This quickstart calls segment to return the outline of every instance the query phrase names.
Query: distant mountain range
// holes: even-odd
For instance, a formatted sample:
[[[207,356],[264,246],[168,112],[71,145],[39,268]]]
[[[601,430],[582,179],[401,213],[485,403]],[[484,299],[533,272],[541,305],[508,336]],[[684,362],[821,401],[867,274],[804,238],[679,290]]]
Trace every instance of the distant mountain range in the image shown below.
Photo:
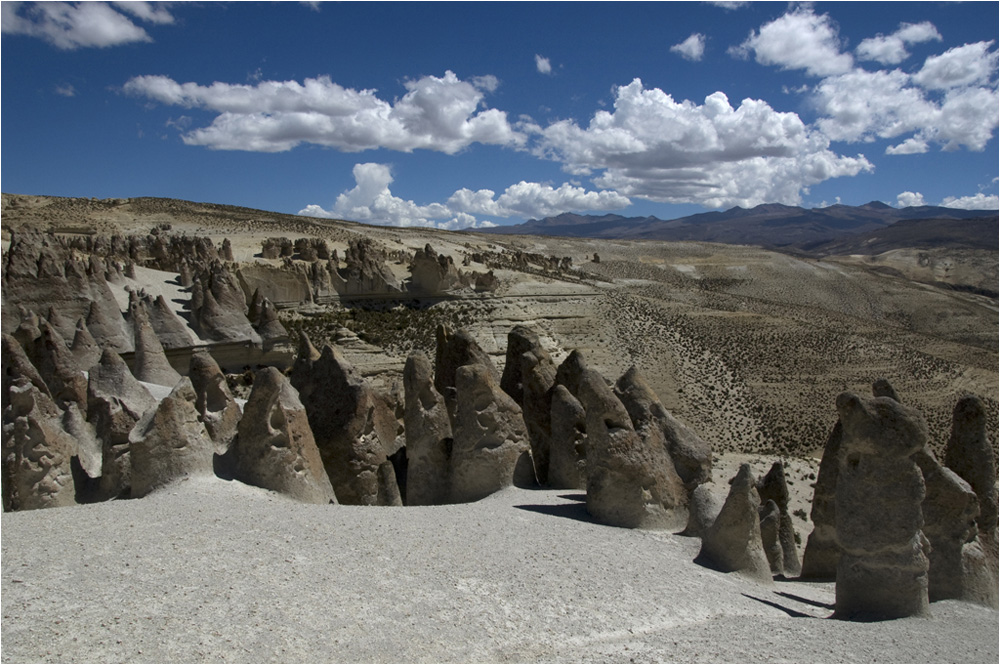
[[[922,226],[919,235],[927,241],[936,234],[942,238],[960,230],[949,228],[948,223],[956,220],[998,218],[996,210],[965,210],[932,206],[895,208],[877,201],[860,206],[835,205],[823,208],[808,209],[780,204],[765,204],[749,209],[737,207],[721,212],[708,212],[666,221],[655,217],[628,217],[612,214],[598,216],[568,213],[515,225],[476,230],[497,233],[641,240],[698,241],[751,245],[780,249],[796,249],[813,253],[827,245],[832,246],[850,237],[873,233],[907,220],[937,220],[937,225]],[[892,232],[895,238],[916,232],[917,226],[904,226]],[[962,231],[963,242],[977,242],[975,235]],[[994,222],[992,248],[996,249],[996,224]]]

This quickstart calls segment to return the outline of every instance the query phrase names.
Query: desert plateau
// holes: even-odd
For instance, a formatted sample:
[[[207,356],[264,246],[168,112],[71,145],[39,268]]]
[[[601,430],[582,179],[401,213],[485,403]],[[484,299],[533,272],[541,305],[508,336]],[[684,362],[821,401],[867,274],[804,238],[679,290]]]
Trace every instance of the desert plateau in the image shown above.
[[[3,375],[2,662],[997,662],[997,252],[956,243],[908,247],[905,233],[875,252],[832,242],[824,253],[705,242],[494,234],[376,226],[171,199],[82,199],[4,193],[3,198]]]

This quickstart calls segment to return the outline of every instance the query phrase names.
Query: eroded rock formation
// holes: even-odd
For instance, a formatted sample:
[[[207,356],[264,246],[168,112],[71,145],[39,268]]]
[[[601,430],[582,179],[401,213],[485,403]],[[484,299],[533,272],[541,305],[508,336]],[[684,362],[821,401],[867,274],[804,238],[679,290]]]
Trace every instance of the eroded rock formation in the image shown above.
[[[403,376],[405,400],[404,426],[406,439],[407,473],[406,505],[434,505],[446,503],[450,497],[450,461],[453,442],[451,425],[445,401],[434,387],[431,362],[423,352],[415,352],[407,358]]]
[[[762,542],[759,511],[760,501],[749,464],[742,464],[731,484],[729,493],[722,508],[713,523],[704,531],[699,559],[724,572],[737,572],[764,581],[772,580],[771,569]]]

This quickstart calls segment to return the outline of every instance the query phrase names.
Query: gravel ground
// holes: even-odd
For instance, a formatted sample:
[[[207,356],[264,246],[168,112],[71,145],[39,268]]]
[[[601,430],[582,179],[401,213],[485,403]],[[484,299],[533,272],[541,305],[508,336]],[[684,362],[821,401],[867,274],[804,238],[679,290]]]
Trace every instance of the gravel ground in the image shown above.
[[[998,612],[952,601],[932,604],[932,617],[863,624],[831,620],[834,585],[780,581],[768,586],[694,565],[700,541],[663,532],[635,531],[597,525],[588,520],[581,492],[506,490],[474,504],[426,508],[374,508],[302,505],[267,491],[213,478],[184,481],[143,499],[2,515],[2,662],[665,662],[998,662]]]

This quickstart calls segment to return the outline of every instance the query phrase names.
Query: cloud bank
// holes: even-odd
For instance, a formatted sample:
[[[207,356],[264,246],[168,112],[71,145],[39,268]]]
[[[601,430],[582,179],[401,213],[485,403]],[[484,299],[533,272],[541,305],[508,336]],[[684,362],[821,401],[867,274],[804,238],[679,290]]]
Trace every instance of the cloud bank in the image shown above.
[[[495,227],[492,221],[481,220],[476,216],[488,216],[496,218],[518,217],[546,217],[571,210],[581,212],[598,210],[603,211],[620,209],[630,205],[629,199],[614,192],[594,192],[565,183],[558,188],[538,183],[520,182],[509,187],[498,197],[489,189],[471,190],[464,188],[451,195],[446,203],[419,204],[394,196],[389,187],[393,180],[389,165],[376,163],[358,163],[352,169],[357,186],[340,194],[330,210],[315,204],[305,207],[297,214],[325,218],[341,218],[385,225],[434,227],[448,229]]]
[[[152,38],[126,14],[141,21],[154,24],[173,24],[173,16],[163,7],[147,2],[81,2],[77,3],[57,2],[24,3],[18,2],[4,2],[0,6],[2,33],[16,35],[25,35],[42,39],[62,50],[71,50],[90,47],[104,48],[138,42],[151,42]]]

